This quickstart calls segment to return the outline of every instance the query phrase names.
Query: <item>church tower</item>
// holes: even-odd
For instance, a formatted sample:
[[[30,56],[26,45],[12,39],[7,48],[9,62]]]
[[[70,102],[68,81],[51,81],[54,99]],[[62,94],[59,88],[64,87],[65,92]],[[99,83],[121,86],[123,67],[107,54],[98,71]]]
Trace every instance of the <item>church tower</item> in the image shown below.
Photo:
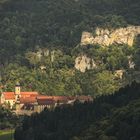
[[[21,93],[21,89],[20,84],[18,81],[15,86],[15,101],[18,102],[19,102],[19,100],[21,96],[20,91]]]

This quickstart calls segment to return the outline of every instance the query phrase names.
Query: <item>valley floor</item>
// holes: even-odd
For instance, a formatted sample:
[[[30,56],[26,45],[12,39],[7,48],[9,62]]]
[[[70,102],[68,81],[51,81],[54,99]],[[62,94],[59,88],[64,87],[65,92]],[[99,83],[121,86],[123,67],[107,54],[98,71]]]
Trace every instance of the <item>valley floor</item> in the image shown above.
[[[14,140],[13,136],[14,130],[0,130],[0,140]]]

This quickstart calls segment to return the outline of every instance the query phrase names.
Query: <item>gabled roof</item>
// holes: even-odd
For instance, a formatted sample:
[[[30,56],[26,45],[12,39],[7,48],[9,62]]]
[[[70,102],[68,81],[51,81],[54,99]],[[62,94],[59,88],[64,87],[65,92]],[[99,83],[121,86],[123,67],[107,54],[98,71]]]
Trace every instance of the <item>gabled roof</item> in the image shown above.
[[[3,93],[5,100],[15,100],[15,97],[14,92],[3,92]]]
[[[38,92],[21,92],[20,95],[21,95],[19,101],[20,99],[20,103],[23,104],[32,104],[37,102],[40,105],[51,105],[55,103],[57,103],[64,104],[69,102],[67,101],[71,101],[72,102],[77,99],[78,100],[82,102],[89,101],[93,101],[93,98],[90,96],[83,96],[85,95],[79,96],[51,96],[43,95],[39,95]],[[15,92],[5,92],[1,93],[4,95],[5,100],[14,100],[15,102]]]
[[[37,99],[53,99],[55,101],[59,101],[57,100],[62,101],[67,101],[68,99],[68,97],[66,96],[50,96],[44,95],[41,95],[37,96]]]
[[[56,102],[67,102],[68,100],[69,99],[65,96],[53,96],[53,100]]]
[[[53,99],[37,99],[38,105],[53,105],[55,102]]]
[[[53,100],[53,102],[67,102],[68,101],[68,97],[64,96],[49,96],[45,95],[47,96],[43,95],[39,95],[38,97],[37,95],[37,101],[41,101],[43,103],[44,102],[45,104],[45,101]],[[43,100],[44,100],[44,101],[43,102]]]
[[[78,96],[75,98],[81,101],[93,101],[93,98],[91,96],[87,96],[81,95],[82,96]]]
[[[21,93],[21,97],[25,98],[28,97],[26,98],[31,97],[37,97],[38,96],[38,92],[21,92],[20,95]]]
[[[53,96],[42,95],[38,95],[37,98],[38,99],[53,99]]]
[[[30,91],[32,92],[20,92],[21,95],[38,95],[38,92],[34,92]]]
[[[22,104],[35,103],[37,102],[36,97],[27,97],[25,98],[21,97],[20,100],[21,105]]]
[[[35,98],[38,96],[38,92],[22,92],[20,93],[21,97],[22,98],[36,97]],[[15,100],[15,92],[3,92],[3,93],[5,100]]]

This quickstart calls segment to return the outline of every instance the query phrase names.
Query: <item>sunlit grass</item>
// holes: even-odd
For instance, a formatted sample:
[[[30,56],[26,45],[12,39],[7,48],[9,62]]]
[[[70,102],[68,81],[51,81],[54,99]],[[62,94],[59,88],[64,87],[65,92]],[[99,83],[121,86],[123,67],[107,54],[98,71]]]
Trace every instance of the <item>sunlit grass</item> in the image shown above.
[[[14,140],[13,137],[14,130],[7,130],[1,131],[0,129],[0,140]]]

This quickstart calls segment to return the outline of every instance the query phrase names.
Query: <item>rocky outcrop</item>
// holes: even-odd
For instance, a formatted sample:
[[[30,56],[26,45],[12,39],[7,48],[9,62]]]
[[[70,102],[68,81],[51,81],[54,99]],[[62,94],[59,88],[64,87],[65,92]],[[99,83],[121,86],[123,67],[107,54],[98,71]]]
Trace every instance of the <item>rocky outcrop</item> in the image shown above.
[[[125,72],[125,70],[116,70],[114,73],[115,78],[117,78],[122,79]]]
[[[135,64],[133,60],[133,56],[131,55],[127,57],[128,59],[128,65],[130,69],[134,69],[135,68]]]
[[[75,67],[76,69],[82,71],[80,72],[85,72],[87,70],[96,68],[96,65],[93,59],[90,58],[85,55],[81,55],[83,56],[78,56],[75,60]]]
[[[106,29],[98,28],[95,30],[95,34],[94,35],[91,33],[87,32],[83,32],[82,34],[81,41],[81,45],[86,45],[90,44],[95,45],[93,44],[98,44],[102,46],[108,46],[114,44],[126,44],[130,46],[132,46],[134,42],[135,38],[139,33],[140,35],[140,26],[129,26],[125,28],[114,29],[116,30],[110,30]]]

